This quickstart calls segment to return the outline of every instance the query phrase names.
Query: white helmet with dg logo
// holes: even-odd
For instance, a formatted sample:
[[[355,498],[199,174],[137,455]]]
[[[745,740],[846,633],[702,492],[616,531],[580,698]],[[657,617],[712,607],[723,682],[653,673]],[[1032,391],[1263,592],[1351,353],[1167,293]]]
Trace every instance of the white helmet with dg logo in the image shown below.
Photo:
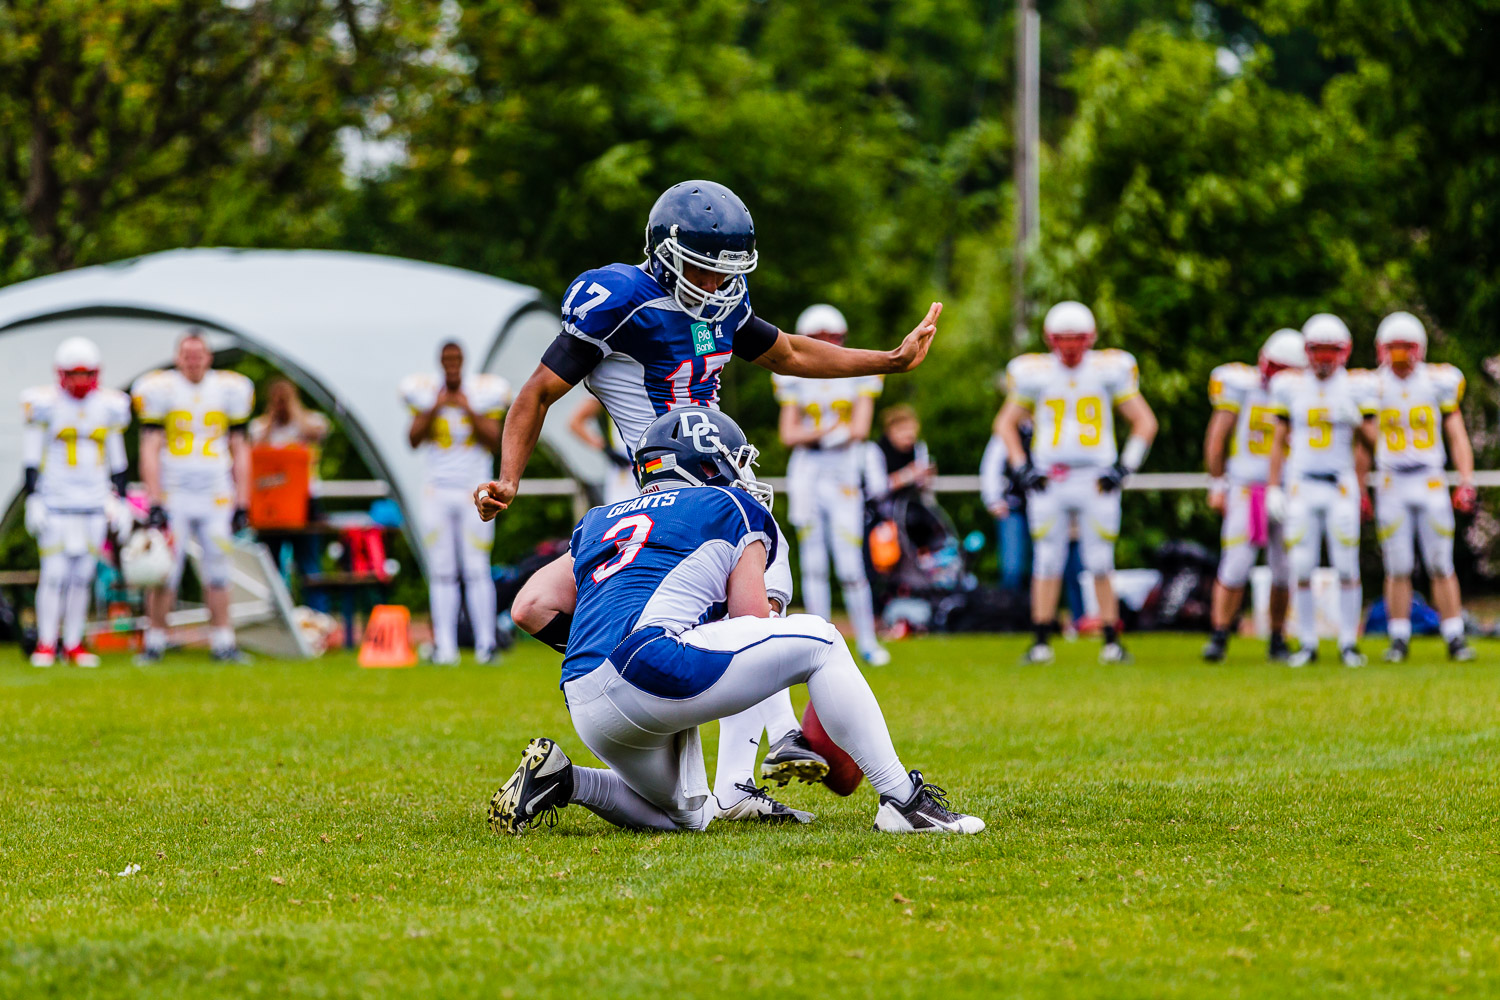
[[[634,464],[637,481],[644,492],[648,486],[665,482],[736,487],[748,492],[769,509],[772,499],[771,487],[755,479],[753,466],[758,459],[758,450],[750,444],[739,425],[721,411],[701,406],[687,406],[674,409],[659,417],[646,429],[634,451]]]

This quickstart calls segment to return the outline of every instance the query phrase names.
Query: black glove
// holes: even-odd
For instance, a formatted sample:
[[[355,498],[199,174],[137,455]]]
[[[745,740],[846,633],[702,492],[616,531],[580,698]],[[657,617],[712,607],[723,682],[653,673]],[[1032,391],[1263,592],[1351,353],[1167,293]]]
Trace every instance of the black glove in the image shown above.
[[[147,528],[165,529],[168,525],[167,515],[163,507],[158,504],[153,504],[148,511]]]
[[[1123,482],[1129,474],[1129,470],[1120,462],[1116,462],[1098,478],[1098,482],[1100,493],[1111,493],[1120,489]]]
[[[236,507],[232,515],[231,526],[232,533],[237,534],[247,530],[249,526],[249,519],[248,510],[244,507]]]
[[[1015,489],[1023,494],[1040,490],[1045,488],[1047,484],[1047,478],[1028,461],[1021,466],[1010,470],[1010,479]]]

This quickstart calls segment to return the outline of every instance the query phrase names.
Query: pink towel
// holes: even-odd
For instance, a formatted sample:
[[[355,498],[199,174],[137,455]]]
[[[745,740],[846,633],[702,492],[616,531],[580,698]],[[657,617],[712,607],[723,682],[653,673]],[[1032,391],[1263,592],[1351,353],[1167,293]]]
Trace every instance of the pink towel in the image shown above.
[[[1268,522],[1265,497],[1266,487],[1263,483],[1249,486],[1249,543],[1253,546],[1262,547],[1266,545],[1268,540]]]

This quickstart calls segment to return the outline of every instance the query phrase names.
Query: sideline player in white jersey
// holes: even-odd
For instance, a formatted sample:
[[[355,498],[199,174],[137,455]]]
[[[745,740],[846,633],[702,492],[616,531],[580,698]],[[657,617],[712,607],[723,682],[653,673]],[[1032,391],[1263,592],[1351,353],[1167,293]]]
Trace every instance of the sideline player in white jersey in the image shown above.
[[[1385,317],[1377,329],[1376,346],[1380,365],[1376,373],[1379,434],[1376,447],[1376,511],[1385,564],[1390,643],[1384,660],[1403,663],[1408,657],[1411,634],[1410,612],[1416,540],[1420,536],[1423,558],[1431,580],[1433,602],[1440,614],[1440,629],[1452,661],[1474,660],[1475,652],[1465,641],[1460,590],[1454,567],[1455,508],[1468,513],[1476,504],[1473,449],[1459,408],[1466,382],[1457,367],[1424,361],[1427,338],[1422,322],[1408,312],[1397,312]],[[1450,499],[1445,476],[1445,433],[1460,482]]]
[[[494,524],[473,518],[472,491],[474,480],[493,474],[493,456],[499,445],[502,418],[511,401],[511,386],[500,376],[486,373],[463,375],[464,353],[461,345],[449,341],[440,350],[441,377],[427,373],[414,374],[401,382],[400,397],[412,414],[408,443],[420,454],[424,472],[419,524],[426,560],[434,647],[431,662],[444,665],[457,664],[460,577],[474,634],[475,659],[482,664],[492,661],[496,645],[496,599],[491,567]]]
[[[212,369],[213,356],[199,331],[191,330],[178,340],[174,368],[150,372],[138,378],[131,389],[141,426],[140,469],[151,506],[150,525],[169,528],[174,540],[174,566],[166,584],[147,593],[146,603],[150,623],[137,664],[159,663],[166,647],[166,616],[174,605],[190,538],[196,540],[202,552],[200,566],[211,625],[210,650],[216,662],[247,662],[238,649],[229,612],[230,559],[233,534],[246,528],[250,473],[246,429],[254,403],[254,385],[241,373]]]
[[[1007,367],[1008,397],[996,422],[1017,486],[1026,492],[1033,548],[1032,620],[1036,637],[1025,658],[1032,663],[1049,663],[1054,657],[1048,641],[1054,630],[1072,522],[1076,520],[1084,569],[1092,573],[1103,626],[1102,664],[1130,661],[1119,639],[1119,609],[1111,578],[1121,519],[1120,486],[1142,464],[1158,429],[1155,415],[1139,392],[1137,364],[1132,355],[1120,350],[1092,350],[1097,328],[1092,312],[1084,304],[1066,300],[1051,307],[1044,320],[1044,335],[1051,352],[1018,356]],[[1117,450],[1114,413],[1117,408],[1131,426],[1124,451]],[[1029,460],[1022,444],[1021,425],[1029,420],[1034,427]]]
[[[38,642],[29,662],[35,667],[50,667],[58,660],[60,631],[62,660],[80,667],[98,667],[99,657],[83,649],[82,640],[91,591],[112,507],[123,509],[118,498],[125,493],[127,461],[122,433],[130,421],[130,401],[124,392],[99,386],[100,356],[96,344],[75,336],[60,343],[54,358],[57,383],[25,390],[21,397],[23,416],[22,442],[25,524],[40,548],[40,569],[36,599]]]
[[[1271,574],[1269,660],[1285,662],[1290,652],[1283,633],[1290,599],[1290,569],[1281,526],[1266,516],[1265,493],[1276,423],[1269,396],[1269,381],[1282,370],[1306,368],[1306,353],[1301,331],[1282,328],[1271,335],[1262,347],[1256,368],[1238,362],[1218,366],[1210,375],[1209,397],[1214,410],[1205,438],[1206,465],[1212,480],[1208,496],[1209,506],[1222,515],[1221,556],[1213,592],[1211,613],[1212,635],[1201,656],[1208,662],[1221,662],[1226,655],[1231,626],[1242,605],[1244,589],[1260,549],[1264,549]]]
[[[779,435],[783,444],[793,449],[787,468],[788,516],[798,536],[804,606],[809,613],[831,619],[831,590],[828,573],[830,552],[862,659],[874,667],[888,664],[891,656],[877,641],[871,593],[864,566],[864,444],[870,433],[876,400],[882,389],[881,375],[818,380],[790,375],[772,375],[776,398],[780,404]],[[841,312],[831,305],[819,304],[805,309],[796,322],[796,333],[842,346],[848,334],[847,323]]]
[[[1336,316],[1322,312],[1311,317],[1302,328],[1308,360],[1307,370],[1281,372],[1270,383],[1271,409],[1278,418],[1268,474],[1267,513],[1272,520],[1281,521],[1296,586],[1294,610],[1301,647],[1287,658],[1289,666],[1301,667],[1317,661],[1318,632],[1311,580],[1326,533],[1330,562],[1340,579],[1338,642],[1341,662],[1347,667],[1363,666],[1367,658],[1356,648],[1362,607],[1359,559],[1360,524],[1367,497],[1364,485],[1372,449],[1375,412],[1368,372],[1349,372],[1345,367],[1353,341],[1345,324]]]
[[[702,758],[699,727],[715,719],[739,715],[793,684],[805,683],[830,737],[853,758],[881,797],[873,828],[890,833],[979,833],[985,822],[950,810],[944,793],[901,765],[876,698],[834,626],[813,615],[771,618],[764,578],[780,536],[766,507],[771,491],[753,479],[754,450],[734,421],[707,407],[689,405],[656,418],[637,443],[635,457],[642,497],[589,511],[574,531],[565,561],[575,582],[576,610],[561,677],[566,704],[578,735],[605,767],[576,766],[553,740],[539,737],[528,744],[518,768],[492,798],[488,818],[494,831],[520,834],[537,819],[554,823],[556,810],[575,803],[624,828],[670,832],[703,830],[716,816]]]

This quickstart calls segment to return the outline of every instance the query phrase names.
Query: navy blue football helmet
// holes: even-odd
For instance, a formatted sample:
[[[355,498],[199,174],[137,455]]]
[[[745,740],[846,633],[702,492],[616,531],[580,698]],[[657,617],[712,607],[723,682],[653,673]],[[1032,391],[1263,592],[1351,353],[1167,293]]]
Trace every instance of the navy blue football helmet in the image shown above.
[[[753,466],[758,459],[758,449],[749,444],[741,428],[723,412],[703,406],[684,406],[672,410],[654,420],[642,436],[634,452],[634,468],[637,480],[644,492],[650,485],[671,481],[673,485],[685,482],[694,485],[716,485],[743,489],[769,509],[772,501],[772,487],[755,479]]]
[[[651,209],[646,228],[646,253],[651,273],[687,313],[714,323],[723,319],[742,301],[746,293],[745,276],[757,267],[754,222],[744,203],[728,188],[712,181],[692,180],[673,185],[660,196]],[[683,268],[685,263],[726,276],[722,285],[714,292],[704,291],[685,278]]]

